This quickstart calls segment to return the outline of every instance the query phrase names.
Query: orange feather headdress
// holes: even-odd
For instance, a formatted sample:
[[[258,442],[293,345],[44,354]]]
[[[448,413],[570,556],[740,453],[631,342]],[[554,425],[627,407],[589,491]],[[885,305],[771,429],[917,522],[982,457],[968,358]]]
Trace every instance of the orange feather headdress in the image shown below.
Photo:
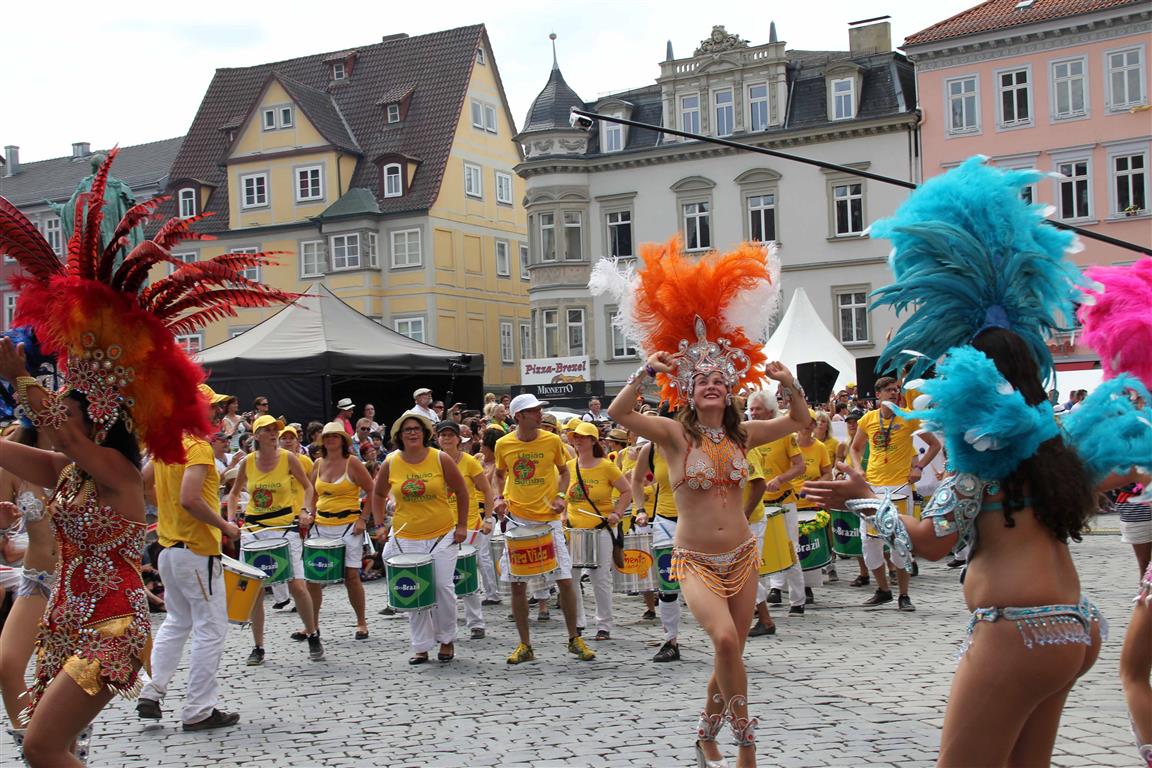
[[[77,199],[74,231],[68,241],[66,262],[62,263],[36,227],[10,202],[0,196],[0,252],[15,259],[23,270],[10,281],[19,292],[14,323],[31,326],[44,352],[57,355],[64,373],[64,389],[82,392],[88,400],[87,416],[98,426],[97,443],[119,419],[140,438],[154,458],[171,463],[184,462],[183,433],[205,434],[210,430],[203,395],[197,390],[205,374],[176,341],[175,335],[187,334],[216,319],[236,315],[235,307],[259,307],[293,300],[295,296],[245,278],[243,270],[272,263],[271,254],[228,253],[203,262],[185,263],[171,256],[171,246],[188,239],[212,239],[191,230],[191,224],[204,216],[168,220],[151,239],[143,241],[122,258],[130,231],[155,217],[157,208],[167,197],[154,198],[129,208],[106,246],[102,247],[100,236],[106,180],[117,150],[113,149],[95,176],[90,191]],[[148,284],[149,272],[158,264],[173,264],[174,272]]]
[[[675,368],[671,374],[658,376],[662,397],[675,409],[690,395],[694,376],[720,370],[733,392],[763,383],[765,358],[762,348],[779,302],[779,266],[774,247],[755,243],[743,243],[728,253],[710,252],[697,259],[682,252],[679,236],[663,244],[644,244],[639,251],[644,265],[639,271],[621,270],[617,264],[603,259],[595,266],[589,286],[594,294],[612,294],[621,306],[612,322],[647,355],[660,350],[674,354]]]

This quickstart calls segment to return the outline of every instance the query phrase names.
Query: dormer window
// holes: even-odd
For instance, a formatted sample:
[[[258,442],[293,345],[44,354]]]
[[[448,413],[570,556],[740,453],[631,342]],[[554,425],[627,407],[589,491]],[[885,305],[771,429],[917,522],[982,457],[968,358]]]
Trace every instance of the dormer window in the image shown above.
[[[331,68],[332,70],[332,81],[343,81],[347,76],[345,65],[343,61],[332,62]]]
[[[481,47],[476,48],[476,63],[482,66],[486,66],[486,57],[484,49]]]
[[[178,193],[179,216],[182,218],[189,218],[197,215],[197,209],[196,190],[193,188],[181,188]]]
[[[396,103],[387,105],[387,123],[396,123],[400,121],[401,117],[400,105]]]
[[[833,108],[832,120],[838,120],[849,119],[855,117],[855,82],[853,78],[833,79],[831,85]]]
[[[400,164],[393,163],[383,166],[384,190],[384,197],[397,197],[402,196],[403,190],[402,168]]]
[[[617,152],[623,150],[623,126],[618,123],[601,122],[603,143],[602,151],[606,153],[611,152]]]
[[[290,128],[294,126],[294,108],[291,104],[262,109],[261,121],[263,130],[267,131],[281,129]]]

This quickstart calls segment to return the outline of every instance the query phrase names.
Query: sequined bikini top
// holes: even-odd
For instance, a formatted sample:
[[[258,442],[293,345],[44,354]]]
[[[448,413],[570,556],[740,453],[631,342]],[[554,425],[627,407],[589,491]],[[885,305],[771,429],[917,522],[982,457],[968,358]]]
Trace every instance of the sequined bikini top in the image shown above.
[[[692,490],[708,490],[714,487],[725,487],[734,486],[742,488],[746,485],[749,474],[749,466],[745,451],[725,434],[720,433],[718,441],[711,433],[707,432],[698,449],[690,447],[685,456],[683,478],[673,486],[673,492],[686,483]]]

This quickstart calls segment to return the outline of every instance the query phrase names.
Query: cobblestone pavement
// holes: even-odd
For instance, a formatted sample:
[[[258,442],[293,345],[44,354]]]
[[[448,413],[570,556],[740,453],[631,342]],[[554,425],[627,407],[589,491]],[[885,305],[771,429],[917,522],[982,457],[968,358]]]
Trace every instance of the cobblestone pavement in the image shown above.
[[[381,617],[383,583],[367,583],[371,640],[353,640],[354,623],[341,586],[328,587],[322,623],[328,658],[315,664],[306,659],[306,647],[287,638],[297,626],[296,615],[269,610],[267,662],[261,667],[245,667],[251,633],[232,627],[222,665],[225,708],[241,712],[237,728],[205,733],[182,733],[177,716],[184,689],[184,670],[177,672],[160,724],[139,722],[130,703],[116,700],[98,720],[91,765],[130,768],[200,766],[533,766],[537,767],[692,766],[695,719],[710,664],[706,639],[690,618],[685,619],[682,663],[654,664],[649,661],[661,638],[659,623],[643,621],[641,601],[617,595],[614,639],[591,644],[600,656],[585,664],[566,654],[564,624],[555,608],[552,622],[531,624],[538,662],[509,667],[504,659],[516,643],[506,604],[489,608],[486,640],[460,639],[454,663],[408,667],[407,621]],[[871,610],[857,607],[869,592],[848,587],[856,566],[846,560],[840,564],[841,581],[816,589],[817,602],[801,620],[778,616],[778,635],[750,639],[746,652],[753,714],[760,718],[759,757],[761,766],[928,766],[934,764],[954,657],[966,620],[956,572],[940,564],[925,564],[911,585],[917,613],[898,613],[894,604]],[[1116,669],[1137,575],[1132,550],[1113,535],[1095,535],[1072,547],[1086,589],[1111,621],[1111,635],[1096,665],[1071,692],[1052,762],[1058,766],[1132,766],[1136,761]],[[4,740],[0,763],[14,765],[10,744]],[[736,748],[722,744],[731,758]]]

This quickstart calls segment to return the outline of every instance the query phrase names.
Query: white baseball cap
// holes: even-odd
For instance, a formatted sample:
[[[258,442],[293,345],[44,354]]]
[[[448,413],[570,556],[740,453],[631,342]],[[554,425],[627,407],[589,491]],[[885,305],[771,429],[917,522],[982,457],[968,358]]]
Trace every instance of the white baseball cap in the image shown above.
[[[509,411],[511,416],[515,416],[520,411],[542,407],[548,404],[548,401],[541,401],[533,394],[526,393],[515,396],[511,401],[509,405]]]
[[[415,398],[425,394],[431,395],[433,390],[426,388],[417,388],[413,393],[413,398]]]

